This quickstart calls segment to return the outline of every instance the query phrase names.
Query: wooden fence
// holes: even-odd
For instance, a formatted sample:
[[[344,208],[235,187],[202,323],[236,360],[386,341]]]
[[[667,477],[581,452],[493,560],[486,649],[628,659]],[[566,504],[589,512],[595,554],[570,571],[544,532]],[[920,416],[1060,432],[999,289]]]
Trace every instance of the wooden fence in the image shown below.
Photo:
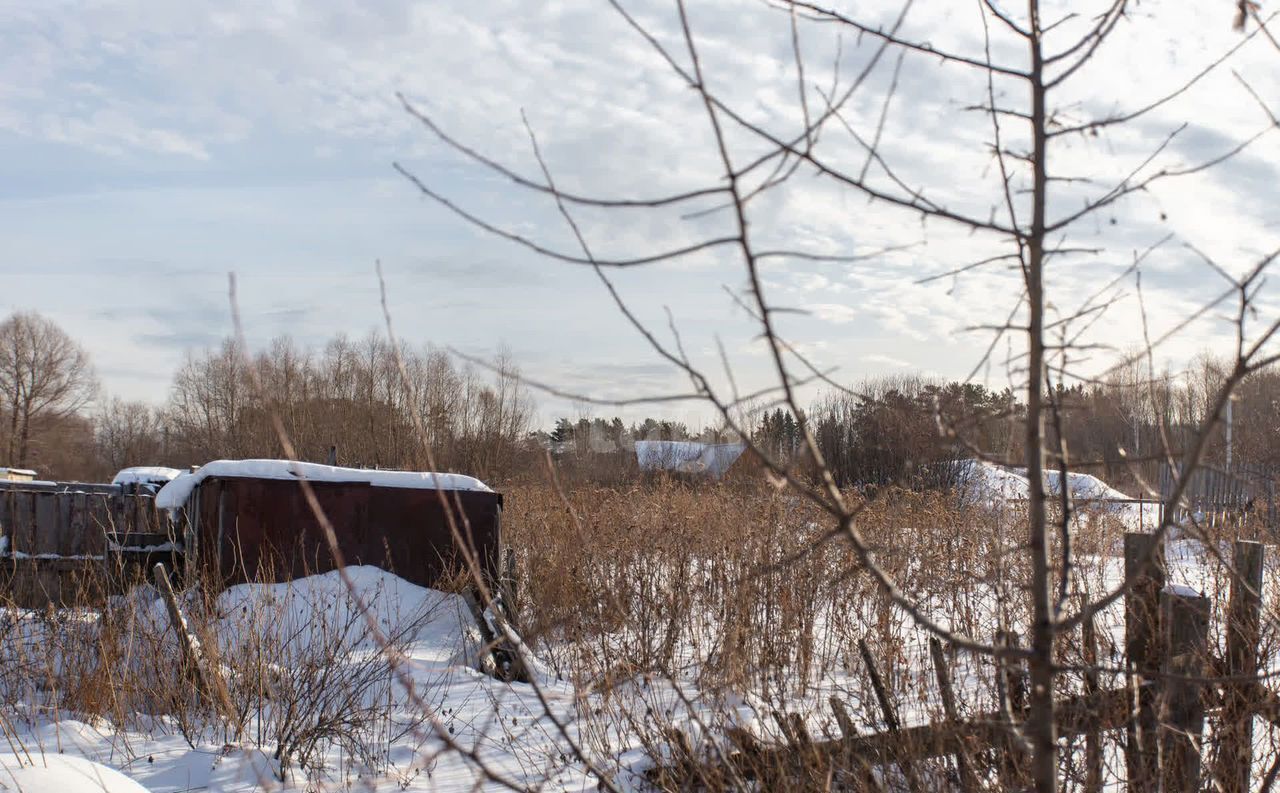
[[[1073,746],[1084,767],[1080,788],[1091,793],[1104,790],[1104,743],[1111,740],[1123,747],[1126,787],[1106,779],[1110,789],[1180,793],[1209,789],[1232,793],[1248,793],[1258,781],[1253,755],[1255,717],[1280,727],[1280,697],[1261,684],[1259,651],[1265,546],[1248,540],[1235,542],[1231,587],[1225,609],[1224,652],[1219,656],[1209,638],[1211,603],[1203,594],[1167,585],[1165,566],[1153,534],[1133,533],[1125,535],[1125,576],[1135,582],[1124,598],[1126,672],[1123,686],[1106,690],[1099,685],[1097,641],[1091,621],[1080,625],[1080,643],[1086,663],[1077,692],[1056,702],[1055,721],[1058,736]],[[662,789],[721,789],[734,780],[751,780],[765,789],[884,790],[885,769],[896,769],[911,790],[932,789],[940,771],[965,791],[984,789],[978,779],[998,780],[999,789],[1029,789],[1028,759],[1018,726],[1028,718],[1026,670],[1006,664],[1002,681],[1004,708],[961,719],[942,642],[931,638],[930,649],[945,718],[917,726],[903,726],[866,643],[859,644],[863,665],[887,730],[869,734],[857,731],[846,705],[834,696],[830,701],[840,735],[819,738],[810,734],[801,715],[772,712],[784,742],[768,745],[734,727],[726,731],[729,749],[711,743],[699,745],[677,728],[667,732],[672,763],[650,770],[649,779]],[[1206,720],[1212,714],[1213,732],[1206,737]]]
[[[0,482],[0,590],[20,608],[91,604],[123,587],[139,570],[148,570],[153,557],[175,566],[180,560],[181,549],[172,536],[168,518],[155,510],[152,495],[123,492],[119,486],[75,483]]]
[[[1193,471],[1185,487],[1183,501],[1174,520],[1183,520],[1188,512],[1199,514],[1198,520],[1212,528],[1227,526],[1241,526],[1250,517],[1258,518],[1271,533],[1277,528],[1277,510],[1275,472],[1238,468],[1230,472],[1202,465]],[[1163,463],[1159,471],[1159,483],[1161,499],[1166,502],[1171,497],[1178,478],[1178,469]]]

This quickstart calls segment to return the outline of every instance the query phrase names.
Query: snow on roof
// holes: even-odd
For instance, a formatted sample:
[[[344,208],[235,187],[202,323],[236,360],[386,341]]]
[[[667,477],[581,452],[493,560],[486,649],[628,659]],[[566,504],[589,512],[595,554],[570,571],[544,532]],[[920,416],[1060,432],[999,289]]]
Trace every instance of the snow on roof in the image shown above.
[[[745,443],[710,444],[685,441],[635,441],[635,448],[638,462],[641,470],[664,470],[685,473],[705,473],[717,478],[721,477],[746,449]]]
[[[112,480],[112,484],[161,483],[171,481],[183,473],[180,469],[155,466],[139,466],[121,469]]]
[[[34,478],[37,474],[36,470],[18,468],[0,467],[0,476],[11,474],[19,476],[28,476]]]
[[[365,483],[378,487],[413,489],[431,489],[494,492],[478,479],[461,474],[358,469],[284,460],[253,459],[249,460],[219,460],[208,463],[191,473],[184,473],[166,484],[156,496],[155,506],[160,509],[176,510],[185,505],[195,487],[208,477],[290,480],[303,479],[316,482],[336,482]]]

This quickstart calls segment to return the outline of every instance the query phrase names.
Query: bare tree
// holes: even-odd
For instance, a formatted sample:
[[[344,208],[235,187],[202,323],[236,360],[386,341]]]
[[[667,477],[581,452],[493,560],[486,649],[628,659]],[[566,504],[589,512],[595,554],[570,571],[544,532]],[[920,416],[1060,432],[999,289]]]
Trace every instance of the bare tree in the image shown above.
[[[1094,218],[1177,178],[1193,176],[1235,157],[1276,128],[1272,116],[1197,163],[1173,162],[1166,151],[1188,123],[1156,136],[1135,161],[1099,155],[1085,166],[1068,154],[1072,147],[1147,123],[1267,29],[1255,12],[1256,27],[1201,68],[1128,110],[1129,95],[1120,95],[1111,111],[1077,100],[1098,88],[1089,66],[1131,16],[1127,0],[1107,0],[1045,20],[1038,0],[1012,12],[989,0],[975,3],[977,46],[952,50],[909,34],[903,24],[916,3],[906,0],[895,17],[879,18],[871,11],[848,12],[804,0],[777,0],[780,30],[788,31],[795,65],[796,106],[783,123],[758,121],[753,95],[735,92],[742,76],[713,73],[720,52],[698,36],[695,15],[679,0],[669,26],[613,0],[609,4],[675,79],[694,96],[707,133],[699,162],[715,162],[715,176],[664,195],[604,195],[560,188],[531,128],[528,133],[539,176],[531,177],[458,140],[407,98],[404,107],[432,136],[461,155],[553,203],[571,233],[572,246],[558,247],[521,231],[512,231],[463,207],[421,174],[396,166],[418,191],[467,223],[551,260],[590,267],[617,308],[660,357],[689,379],[690,392],[643,395],[630,401],[701,400],[750,443],[750,428],[735,425],[736,407],[760,395],[740,393],[722,349],[723,379],[690,355],[673,319],[670,341],[646,324],[612,284],[610,271],[721,253],[738,261],[746,287],[730,295],[755,323],[772,368],[768,397],[795,416],[818,477],[811,485],[786,461],[755,450],[773,475],[829,514],[831,537],[843,537],[853,548],[861,570],[918,628],[965,650],[1030,668],[1028,707],[1008,728],[1031,758],[1030,777],[1038,791],[1052,792],[1059,786],[1055,702],[1058,639],[1128,592],[1134,575],[1098,597],[1082,591],[1073,577],[1069,451],[1062,432],[1063,408],[1055,394],[1065,385],[1095,379],[1085,364],[1109,345],[1090,331],[1140,272],[1144,259],[1168,239],[1166,235],[1112,281],[1084,298],[1053,288],[1056,269],[1101,256],[1112,246]],[[775,228],[764,194],[780,192],[796,174],[811,175],[818,188],[860,197],[880,211],[897,213],[934,236],[947,229],[972,238],[977,257],[949,264],[943,278],[1003,267],[1016,276],[998,316],[980,325],[994,336],[973,373],[987,367],[998,344],[1008,344],[1007,369],[1022,398],[1020,448],[1029,490],[1020,550],[1027,574],[1021,587],[1018,631],[1026,645],[961,634],[929,611],[921,597],[904,588],[863,535],[859,507],[839,487],[801,404],[801,385],[830,378],[785,336],[787,307],[771,295],[765,268],[783,263],[875,261],[891,251],[833,253],[796,244]],[[1209,271],[1227,282],[1165,335],[1147,339],[1141,362],[1172,335],[1219,306],[1229,305],[1234,348],[1221,377],[1200,397],[1198,426],[1177,445],[1166,442],[1162,452],[1182,473],[1152,547],[1160,548],[1191,472],[1199,465],[1234,387],[1273,359],[1271,343],[1280,323],[1253,324],[1261,280],[1275,253],[1229,268],[1204,256]],[[904,60],[943,71],[938,81],[976,94],[971,109],[985,126],[983,178],[970,181],[913,172],[884,130]],[[686,226],[694,239],[603,256],[594,247],[604,241],[580,217],[649,211],[658,216],[674,207],[698,222]],[[841,31],[867,48],[853,77],[842,72],[839,53],[830,79],[817,80],[804,51],[805,29]],[[981,457],[994,457],[939,408],[937,427]],[[897,66],[882,97],[863,102],[870,75],[897,54]],[[678,146],[663,153],[662,168],[687,152]]]
[[[107,468],[102,473],[107,474],[129,466],[159,464],[163,442],[159,412],[151,405],[142,401],[129,401],[114,397],[106,401],[95,417],[95,441],[98,459]]]
[[[67,417],[86,407],[96,395],[97,383],[86,351],[52,321],[34,312],[16,312],[0,324],[0,395],[3,412],[7,462],[11,465],[26,466],[31,463],[38,438],[33,438],[33,429],[38,423]]]

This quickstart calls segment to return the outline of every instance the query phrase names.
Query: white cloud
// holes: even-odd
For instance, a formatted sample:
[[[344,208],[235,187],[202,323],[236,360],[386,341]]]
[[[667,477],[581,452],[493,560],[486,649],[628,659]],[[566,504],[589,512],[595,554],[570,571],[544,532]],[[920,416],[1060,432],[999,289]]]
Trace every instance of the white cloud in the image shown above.
[[[878,353],[873,353],[862,356],[861,360],[871,364],[897,369],[909,369],[914,368],[912,363],[892,356]]]
[[[1,230],[26,260],[104,279],[100,258],[156,260],[205,272],[313,272],[306,300],[360,280],[374,259],[402,263],[437,254],[473,261],[502,261],[552,275],[558,299],[555,312],[530,309],[528,289],[491,276],[491,317],[462,307],[417,320],[416,332],[435,338],[468,329],[468,343],[524,338],[550,349],[574,349],[587,335],[593,360],[643,357],[643,343],[619,321],[605,337],[590,332],[613,313],[589,271],[533,259],[526,251],[479,233],[416,196],[387,166],[400,160],[468,208],[567,252],[576,245],[552,203],[523,194],[444,149],[402,112],[393,94],[402,90],[456,136],[524,174],[538,174],[519,115],[525,110],[561,187],[622,198],[723,184],[707,118],[696,97],[618,16],[592,0],[395,3],[367,6],[331,3],[125,0],[105,7],[62,2],[0,11],[0,69],[24,78],[0,84],[0,131],[45,159],[23,162],[4,199],[22,205]],[[817,318],[778,315],[789,336],[831,365],[912,363],[948,376],[966,375],[991,337],[965,327],[1004,322],[1017,297],[1017,274],[1004,263],[921,286],[917,280],[1009,249],[1001,240],[880,204],[801,165],[788,184],[752,200],[750,233],[760,247],[839,255],[907,245],[909,249],[859,262],[769,261],[764,270],[772,299]],[[1272,216],[1280,157],[1269,135],[1233,165],[1177,182],[1163,182],[1076,229],[1061,244],[1096,248],[1098,253],[1053,264],[1049,279],[1055,305],[1065,312],[1129,265],[1134,254],[1168,232],[1201,248],[1235,272],[1280,241]],[[880,149],[893,174],[872,162],[868,172],[879,189],[916,191],[953,211],[1005,218],[989,118],[963,109],[986,99],[983,76],[916,53],[906,57]],[[1051,165],[1061,174],[1087,176],[1091,183],[1055,183],[1051,217],[1062,217],[1122,178],[1183,121],[1191,126],[1147,171],[1210,157],[1267,122],[1247,92],[1224,69],[1130,128],[1053,142]],[[1146,103],[1238,41],[1227,8],[1151,0],[1118,26],[1116,41],[1069,86],[1051,97],[1063,124]],[[742,115],[778,135],[792,135],[801,118],[786,17],[764,5],[724,1],[693,4],[692,17],[707,78]],[[750,329],[722,291],[742,288],[745,275],[737,252],[728,245],[646,273],[619,276],[646,316],[665,328],[662,305],[671,305],[694,350],[711,349],[717,332],[739,338],[728,349],[746,350]],[[661,213],[574,211],[593,249],[607,257],[662,250],[733,231],[727,212],[696,217],[681,206]],[[1214,280],[1179,255],[1153,257],[1144,286],[1154,326],[1171,327]],[[976,10],[927,2],[911,13],[905,31],[936,46],[981,54],[983,32]],[[847,106],[845,119],[865,140],[875,133],[890,78],[892,53]],[[829,86],[838,42],[832,25],[811,25],[802,37],[811,85]],[[1231,63],[1264,98],[1280,93],[1275,51],[1255,41]],[[1140,337],[1136,300],[1130,292],[1091,333],[1121,347]],[[839,121],[831,122],[819,145],[829,162],[859,173],[867,154]],[[73,315],[84,305],[73,291],[29,286],[9,291],[8,302]],[[627,5],[684,62],[677,21],[667,3],[634,2]],[[873,39],[845,36],[840,86],[846,86],[875,50]],[[993,25],[995,56],[1020,66],[1027,57],[1019,42]],[[726,121],[737,163],[762,150],[761,140]],[[377,323],[376,306],[339,313],[335,323],[357,332]],[[1179,350],[1211,342],[1226,326],[1210,320]],[[1000,131],[1006,149],[1025,149],[1026,137],[1011,120]],[[885,2],[860,11],[888,25],[898,4]],[[1023,102],[1021,85],[999,81],[999,102]],[[743,381],[769,376],[755,356],[744,356]],[[1070,11],[1090,16],[1064,0],[1046,7],[1046,20]],[[89,204],[68,196],[92,189],[112,196]],[[404,293],[423,300],[428,286],[408,282]],[[1079,32],[1068,24],[1057,31],[1056,47]]]
[[[834,324],[844,324],[852,322],[859,316],[857,311],[853,308],[845,305],[828,303],[816,303],[805,306],[812,314],[822,321]]]

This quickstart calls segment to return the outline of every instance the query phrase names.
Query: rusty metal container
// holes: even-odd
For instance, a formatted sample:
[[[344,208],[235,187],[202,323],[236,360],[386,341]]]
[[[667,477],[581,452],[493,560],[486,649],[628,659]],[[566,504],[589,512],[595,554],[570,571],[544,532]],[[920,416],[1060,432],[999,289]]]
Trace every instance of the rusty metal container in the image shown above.
[[[341,558],[346,565],[376,565],[418,585],[438,587],[457,579],[458,572],[476,568],[489,578],[497,576],[502,494],[481,491],[418,489],[376,486],[365,482],[314,482],[310,484],[320,511],[331,526]],[[187,504],[187,571],[216,577],[224,585],[255,581],[281,582],[336,569],[337,563],[321,521],[297,481],[259,478],[210,476],[199,483]]]

